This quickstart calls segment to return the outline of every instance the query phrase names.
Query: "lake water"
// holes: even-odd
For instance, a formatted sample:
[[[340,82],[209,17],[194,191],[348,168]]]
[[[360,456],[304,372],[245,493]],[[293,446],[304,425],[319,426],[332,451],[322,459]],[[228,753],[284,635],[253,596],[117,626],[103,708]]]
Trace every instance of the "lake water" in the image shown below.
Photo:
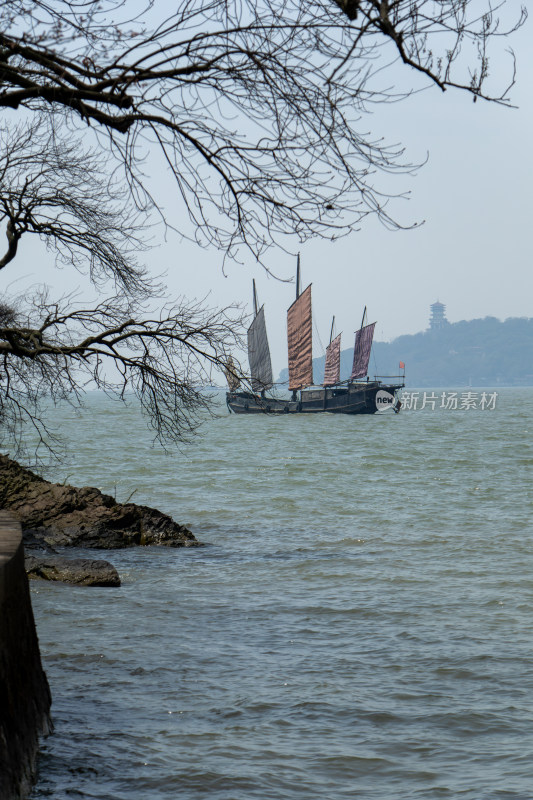
[[[52,690],[55,733],[43,743],[39,780],[31,799],[156,800],[307,800],[530,799],[533,795],[533,443],[533,389],[501,389],[494,409],[426,409],[376,416],[243,417],[225,414],[207,423],[194,444],[167,456],[151,446],[151,438],[134,406],[126,408],[93,394],[82,419],[64,409],[62,428],[72,447],[68,460],[49,477],[80,485],[95,485],[112,495],[157,507],[189,527],[206,547],[187,549],[143,548],[105,553],[124,579],[121,589],[77,588],[32,582],[32,597],[44,663]]]

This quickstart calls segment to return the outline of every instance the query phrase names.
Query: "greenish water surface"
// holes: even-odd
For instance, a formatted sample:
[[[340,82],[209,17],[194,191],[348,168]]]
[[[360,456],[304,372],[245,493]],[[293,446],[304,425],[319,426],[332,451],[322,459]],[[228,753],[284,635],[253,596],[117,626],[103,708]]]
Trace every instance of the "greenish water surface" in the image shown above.
[[[532,798],[533,701],[532,650],[533,612],[532,475],[533,389],[500,390],[494,410],[426,409],[379,416],[239,417],[225,414],[207,423],[194,444],[167,455],[155,448],[134,404],[125,408],[98,395],[89,395],[87,412],[79,419],[65,407],[57,413],[71,450],[67,461],[48,476],[78,485],[95,485],[109,493],[159,508],[190,527],[206,547],[189,549],[143,548],[100,554],[115,563],[124,581],[120,589],[77,588],[33,582],[32,596],[44,662],[53,693],[56,733],[43,744],[40,779],[31,799],[156,800],[308,800],[312,798],[378,800]]]

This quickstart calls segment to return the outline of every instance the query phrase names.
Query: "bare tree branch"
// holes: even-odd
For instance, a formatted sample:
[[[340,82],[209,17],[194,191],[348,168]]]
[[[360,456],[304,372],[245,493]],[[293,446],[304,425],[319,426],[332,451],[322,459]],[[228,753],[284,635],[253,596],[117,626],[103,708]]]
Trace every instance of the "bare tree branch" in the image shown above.
[[[37,234],[55,253],[58,260],[88,273],[95,285],[110,279],[126,291],[151,290],[151,284],[145,272],[137,263],[138,254],[147,249],[143,237],[147,216],[134,207],[124,186],[109,177],[101,154],[83,149],[78,142],[59,137],[48,119],[44,118],[29,125],[12,127],[0,126],[0,224],[6,223],[7,248],[0,260],[0,271],[16,257],[20,239],[27,234]]]
[[[510,0],[502,0],[494,9],[490,0],[271,0],[237,3],[226,0],[180,1],[166,17],[155,3],[135,4],[135,16],[123,0],[96,2],[7,0],[0,12],[0,107],[64,111],[72,124],[80,119],[106,133],[113,153],[123,164],[137,199],[149,186],[139,171],[139,157],[157,145],[174,177],[185,215],[167,220],[183,234],[235,254],[243,241],[257,257],[281,234],[296,232],[301,239],[316,235],[334,238],[355,229],[368,214],[376,214],[389,227],[399,225],[388,211],[387,198],[374,183],[376,172],[408,169],[401,148],[389,148],[360,129],[360,119],[368,103],[398,100],[420,84],[394,90],[387,86],[407,86],[401,63],[443,90],[452,88],[507,105],[514,78],[514,62],[502,90],[489,89],[489,49],[526,20],[523,6],[505,30],[495,13],[508,8]]]
[[[184,441],[194,432],[203,414],[210,409],[210,396],[206,388],[228,363],[231,352],[242,345],[243,318],[236,308],[210,309],[199,303],[181,302],[171,308],[163,308],[158,316],[148,315],[142,306],[121,296],[110,298],[92,308],[81,308],[67,298],[60,302],[51,302],[45,290],[33,297],[31,307],[0,313],[0,381],[3,390],[0,396],[0,432],[11,445],[24,443],[24,423],[30,422],[39,433],[40,444],[45,443],[49,435],[43,420],[42,402],[65,400],[80,403],[83,386],[102,390],[123,400],[130,391],[138,398],[161,444]],[[234,372],[244,378],[239,366],[233,365]]]
[[[192,432],[209,399],[203,390],[213,371],[226,368],[234,381],[243,373],[229,356],[240,343],[242,320],[234,309],[214,311],[183,301],[154,315],[153,306],[164,301],[137,257],[146,249],[146,226],[154,209],[164,213],[152,180],[154,154],[161,156],[157,167],[173,178],[177,197],[166,223],[201,244],[212,244],[234,257],[244,245],[257,259],[286,234],[335,238],[356,229],[367,216],[375,215],[391,229],[400,226],[390,210],[390,195],[379,186],[380,175],[412,170],[400,146],[392,147],[365,131],[361,119],[372,104],[397,101],[428,85],[507,105],[515,73],[512,58],[508,80],[493,88],[488,55],[527,19],[523,5],[507,25],[501,22],[514,0],[400,0],[177,0],[170,10],[152,0],[6,0],[0,7],[0,108],[19,111],[22,126],[0,128],[0,277],[8,274],[20,260],[20,239],[33,234],[43,240],[60,261],[88,274],[101,299],[108,282],[113,282],[112,296],[83,307],[68,298],[53,303],[44,290],[33,298],[0,297],[0,435],[13,446],[24,444],[24,425],[29,422],[41,443],[50,441],[42,405],[46,400],[79,402],[85,384],[125,397],[130,390],[139,397],[160,441],[178,441]],[[93,148],[79,145],[81,130]]]
[[[183,300],[173,306],[133,258],[145,248],[142,221],[128,202],[128,189],[108,177],[96,153],[84,151],[76,141],[65,142],[46,120],[26,127],[0,128],[0,223],[5,222],[8,245],[0,264],[3,275],[16,267],[18,242],[24,235],[37,234],[61,260],[87,272],[101,297],[108,283],[115,287],[112,296],[89,305],[80,305],[72,296],[53,302],[45,286],[31,297],[0,297],[0,443],[16,451],[23,450],[28,426],[37,437],[38,448],[57,449],[57,437],[46,425],[46,405],[63,401],[79,406],[85,387],[102,390],[121,399],[132,393],[136,394],[161,444],[186,440],[193,432],[202,414],[209,409],[212,397],[205,387],[224,371],[232,351],[241,346],[242,316],[236,308],[214,310]],[[242,378],[239,365],[233,369]]]

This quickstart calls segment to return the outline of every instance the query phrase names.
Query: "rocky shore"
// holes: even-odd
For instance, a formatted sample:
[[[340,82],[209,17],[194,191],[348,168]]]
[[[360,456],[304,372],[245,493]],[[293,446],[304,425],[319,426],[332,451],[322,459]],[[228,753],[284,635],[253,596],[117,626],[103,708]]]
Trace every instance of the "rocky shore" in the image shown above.
[[[21,523],[26,555],[26,567],[29,577],[64,581],[81,585],[118,586],[121,582],[115,569],[107,560],[71,559],[57,554],[56,549],[70,546],[110,550],[138,545],[160,545],[174,547],[188,547],[200,544],[187,528],[178,524],[169,516],[149,507],[130,503],[119,503],[112,497],[93,487],[78,488],[49,482],[4,455],[0,455],[0,507],[11,511]]]

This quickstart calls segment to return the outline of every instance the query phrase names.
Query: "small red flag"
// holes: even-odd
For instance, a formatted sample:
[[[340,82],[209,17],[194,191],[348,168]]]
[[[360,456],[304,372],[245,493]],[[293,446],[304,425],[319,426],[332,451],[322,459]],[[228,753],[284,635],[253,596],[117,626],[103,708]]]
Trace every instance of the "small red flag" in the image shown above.
[[[399,368],[401,369],[405,369],[405,366],[404,362],[400,361],[399,364]]]

